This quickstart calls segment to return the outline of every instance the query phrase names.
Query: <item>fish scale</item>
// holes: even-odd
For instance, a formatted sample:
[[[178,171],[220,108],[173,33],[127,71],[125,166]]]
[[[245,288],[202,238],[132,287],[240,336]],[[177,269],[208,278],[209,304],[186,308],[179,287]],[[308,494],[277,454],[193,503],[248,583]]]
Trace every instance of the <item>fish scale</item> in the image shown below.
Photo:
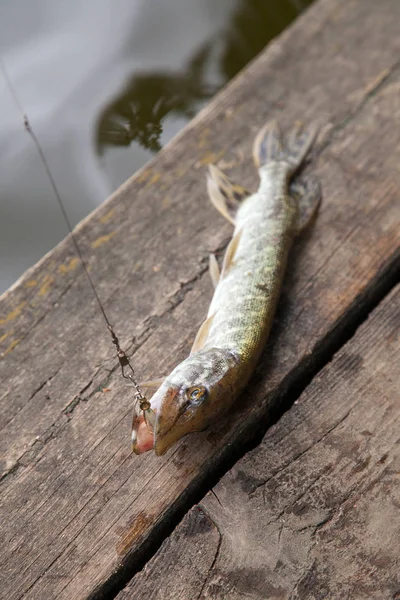
[[[251,357],[256,361],[263,348],[271,326],[285,270],[289,252],[296,234],[297,207],[288,196],[288,181],[290,169],[286,163],[277,162],[270,166],[263,175],[259,191],[247,198],[238,210],[234,235],[241,231],[241,236],[232,266],[226,277],[219,282],[209,309],[208,316],[214,315],[213,321],[204,349],[215,347],[232,349],[239,357]]]
[[[154,448],[157,455],[162,454],[186,434],[203,429],[220,419],[238,397],[250,378],[268,338],[280,293],[290,250],[296,236],[311,220],[317,209],[321,195],[319,185],[313,178],[301,179],[298,172],[315,138],[316,128],[294,128],[283,145],[280,130],[274,121],[261,130],[254,142],[253,155],[260,174],[260,184],[257,192],[252,195],[239,185],[231,183],[225,174],[215,167],[210,167],[208,190],[211,200],[220,213],[234,225],[233,237],[225,253],[221,275],[214,256],[210,262],[210,271],[215,287],[214,295],[207,316],[196,337],[191,354],[164,378],[151,400],[151,408],[156,413],[155,430],[149,430],[141,416],[134,419],[132,438],[133,449],[137,454]]]

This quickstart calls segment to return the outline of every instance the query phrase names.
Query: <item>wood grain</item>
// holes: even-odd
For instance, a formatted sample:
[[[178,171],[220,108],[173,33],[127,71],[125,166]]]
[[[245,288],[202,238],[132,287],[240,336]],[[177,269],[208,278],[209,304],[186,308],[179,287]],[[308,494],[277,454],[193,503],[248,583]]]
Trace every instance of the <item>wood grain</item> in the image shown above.
[[[400,377],[400,285],[379,306],[350,342],[343,347],[313,381],[289,412],[268,431],[260,445],[237,463],[199,504],[193,508],[148,564],[116,598],[123,600],[146,597],[155,600],[236,600],[242,598],[254,600],[315,600],[319,599],[392,600],[400,596],[400,572],[398,563],[400,552]],[[200,576],[194,556],[202,557],[205,548],[207,557],[199,565],[212,561],[209,569]],[[164,573],[174,572],[173,582]]]
[[[400,38],[398,34],[400,3],[386,0],[378,6],[373,0],[320,0],[291,27],[201,113],[198,118],[145,168],[118,190],[114,196],[77,228],[77,235],[99,293],[123,346],[129,349],[138,372],[146,378],[165,374],[187,354],[213,292],[207,271],[208,252],[222,250],[232,230],[211,208],[205,194],[205,165],[214,160],[248,188],[258,185],[249,150],[255,133],[265,120],[276,116],[285,127],[298,118],[307,121],[320,117],[327,128],[310,168],[322,180],[324,200],[315,226],[298,242],[292,256],[273,333],[255,379],[230,416],[212,430],[186,438],[164,458],[131,456],[129,445],[132,397],[121,382],[106,329],[68,241],[62,243],[0,299],[1,350],[0,455],[3,475],[0,514],[0,560],[1,594],[8,598],[87,598],[110,586],[158,540],[178,512],[190,506],[195,494],[210,487],[210,478],[233,451],[252,438],[256,424],[267,426],[268,411],[279,404],[289,385],[299,384],[351,325],[388,288],[399,265],[400,183]]]

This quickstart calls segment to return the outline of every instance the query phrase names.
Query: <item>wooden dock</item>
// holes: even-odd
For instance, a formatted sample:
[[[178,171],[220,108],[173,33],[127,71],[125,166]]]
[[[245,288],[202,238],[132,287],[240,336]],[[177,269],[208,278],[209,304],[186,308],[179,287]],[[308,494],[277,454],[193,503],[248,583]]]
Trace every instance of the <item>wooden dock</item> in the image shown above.
[[[232,230],[211,207],[205,193],[205,165],[214,162],[251,190],[258,184],[250,153],[254,134],[267,119],[277,118],[285,129],[295,120],[321,120],[324,126],[309,168],[323,183],[323,202],[315,225],[295,243],[272,336],[254,379],[232,413],[210,430],[187,437],[164,457],[130,455],[131,392],[122,383],[107,332],[69,239],[58,246],[0,299],[1,405],[0,467],[0,597],[7,600],[108,598],[165,600],[308,599],[400,599],[400,286],[400,130],[400,3],[396,0],[318,0],[154,159],[77,228],[77,236],[98,291],[123,346],[128,349],[138,373],[147,378],[166,374],[187,354],[213,292],[207,269],[209,251],[223,251]]]

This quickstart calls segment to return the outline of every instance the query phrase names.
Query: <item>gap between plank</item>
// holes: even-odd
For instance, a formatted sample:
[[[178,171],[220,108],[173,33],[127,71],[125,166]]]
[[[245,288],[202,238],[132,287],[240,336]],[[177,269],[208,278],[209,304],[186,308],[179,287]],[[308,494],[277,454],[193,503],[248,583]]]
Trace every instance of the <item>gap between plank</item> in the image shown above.
[[[304,359],[282,382],[278,391],[271,396],[272,407],[261,421],[258,417],[254,423],[248,423],[245,430],[247,433],[242,442],[223,451],[218,466],[210,469],[195,481],[167,512],[162,521],[154,527],[149,537],[133,556],[127,556],[118,570],[101,586],[88,597],[89,600],[112,600],[145,565],[152,558],[166,538],[169,537],[188,511],[201,500],[234,465],[241,458],[248,452],[260,444],[268,429],[279,421],[282,417],[293,405],[313,379],[332,359],[335,353],[353,337],[360,326],[367,320],[369,315],[398,283],[400,272],[400,249],[398,249],[368,288],[355,299],[344,316],[327,336],[317,344],[313,353]]]

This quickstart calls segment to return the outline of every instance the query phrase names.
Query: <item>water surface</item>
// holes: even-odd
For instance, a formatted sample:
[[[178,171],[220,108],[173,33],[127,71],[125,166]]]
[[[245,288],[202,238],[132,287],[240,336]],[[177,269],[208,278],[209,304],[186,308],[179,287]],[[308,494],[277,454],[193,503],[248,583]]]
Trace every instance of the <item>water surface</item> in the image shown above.
[[[144,0],[34,0],[2,0],[0,7],[0,52],[21,103],[41,143],[72,222],[76,224],[140,167],[189,121],[210,98],[309,4],[311,0]],[[0,74],[0,292],[4,290],[66,235],[66,228],[42,165],[28,135],[24,132],[20,115]]]

